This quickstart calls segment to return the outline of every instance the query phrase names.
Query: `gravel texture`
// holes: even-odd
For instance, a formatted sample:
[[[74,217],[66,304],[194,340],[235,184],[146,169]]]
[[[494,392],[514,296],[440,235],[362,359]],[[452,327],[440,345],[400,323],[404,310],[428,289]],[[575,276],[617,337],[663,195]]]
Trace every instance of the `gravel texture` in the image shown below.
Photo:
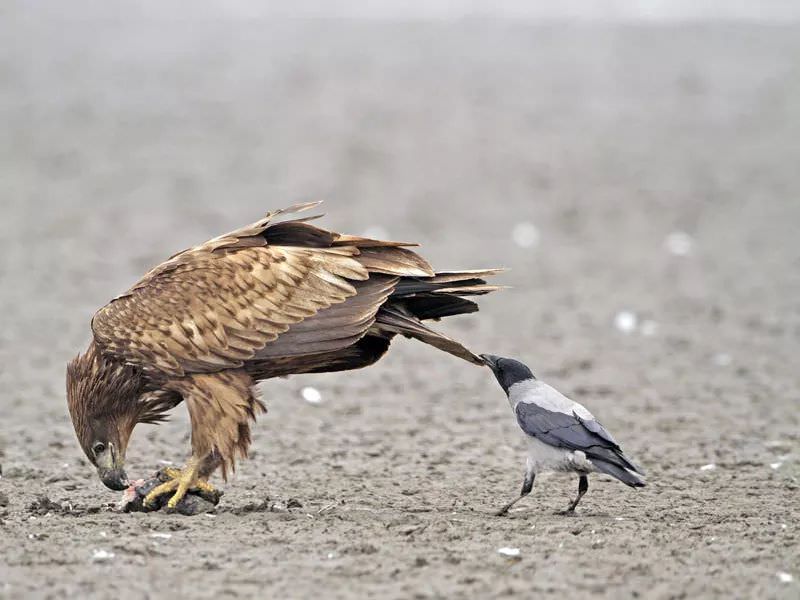
[[[495,598],[535,592],[542,597],[721,597],[798,598],[800,574],[800,397],[800,27],[760,25],[580,26],[486,22],[230,21],[155,19],[142,13],[90,18],[31,11],[12,1],[0,19],[0,323],[0,597],[152,598],[156,597]],[[587,405],[648,473],[649,486],[636,492],[608,478],[594,477],[575,518],[556,516],[576,491],[575,477],[538,477],[533,494],[503,519],[491,514],[519,491],[525,451],[505,399],[490,373],[417,343],[401,339],[376,367],[346,374],[294,377],[261,385],[269,411],[255,428],[252,458],[241,465],[212,517],[110,512],[119,495],[103,488],[77,447],[64,402],[64,364],[88,344],[90,315],[154,264],[178,250],[260,217],[267,209],[325,197],[326,225],[344,231],[420,241],[426,256],[440,269],[508,266],[498,281],[514,288],[482,299],[482,312],[440,324],[476,351],[520,357],[542,378]],[[180,406],[169,424],[137,428],[129,450],[129,474],[138,478],[189,453],[187,417]]]

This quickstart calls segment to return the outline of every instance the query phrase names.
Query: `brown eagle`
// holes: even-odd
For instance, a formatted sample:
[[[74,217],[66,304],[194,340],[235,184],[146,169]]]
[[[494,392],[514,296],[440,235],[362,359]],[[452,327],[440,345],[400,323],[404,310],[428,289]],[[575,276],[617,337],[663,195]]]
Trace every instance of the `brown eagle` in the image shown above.
[[[466,297],[496,290],[482,279],[500,270],[435,272],[421,256],[405,248],[416,244],[375,240],[328,231],[308,223],[317,216],[274,222],[278,216],[304,211],[320,203],[314,202],[274,211],[259,221],[172,256],[96,313],[92,321],[93,339],[85,353],[72,360],[67,367],[67,398],[69,410],[79,443],[106,487],[121,491],[129,484],[123,467],[129,438],[136,424],[163,421],[166,412],[184,400],[190,416],[192,455],[183,471],[173,470],[171,479],[153,490],[145,500],[149,504],[162,494],[173,493],[168,505],[174,507],[190,489],[212,489],[206,480],[219,467],[225,479],[238,457],[246,456],[250,440],[250,424],[264,408],[253,387],[260,380],[293,374],[350,370],[371,365],[383,356],[395,334],[417,339],[480,366],[485,362],[456,341],[426,327],[421,321],[477,311],[477,305]]]

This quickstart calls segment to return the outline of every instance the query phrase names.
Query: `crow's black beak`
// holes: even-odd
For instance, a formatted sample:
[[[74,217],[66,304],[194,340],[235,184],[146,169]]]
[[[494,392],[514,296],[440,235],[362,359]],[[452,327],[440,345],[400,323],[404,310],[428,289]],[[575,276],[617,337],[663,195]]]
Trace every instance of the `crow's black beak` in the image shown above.
[[[481,354],[480,356],[483,360],[486,365],[493,369],[497,366],[497,361],[501,358],[495,355],[485,354]]]
[[[98,469],[98,475],[105,486],[112,490],[119,491],[125,490],[129,485],[128,479],[124,469],[120,468],[112,469]]]

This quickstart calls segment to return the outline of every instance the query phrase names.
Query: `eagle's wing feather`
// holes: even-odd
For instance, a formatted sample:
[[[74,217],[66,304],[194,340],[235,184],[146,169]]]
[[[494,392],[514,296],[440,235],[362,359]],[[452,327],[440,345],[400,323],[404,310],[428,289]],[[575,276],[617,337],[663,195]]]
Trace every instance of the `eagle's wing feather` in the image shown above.
[[[237,247],[231,239],[220,245],[213,241],[182,253],[150,273],[130,290],[98,311],[91,323],[95,339],[104,350],[146,370],[176,376],[239,367],[292,326],[332,305],[343,302],[358,293],[352,282],[368,280],[368,269],[353,257],[359,253],[355,247],[311,248],[266,245],[262,237],[262,247],[249,243]],[[364,317],[356,310],[355,319]]]
[[[292,325],[274,341],[269,343],[256,353],[255,359],[284,358],[339,350],[351,345],[363,336],[375,322],[378,312],[394,289],[399,278],[373,274],[368,280],[352,282],[357,294],[344,302],[324,308],[312,316]]]

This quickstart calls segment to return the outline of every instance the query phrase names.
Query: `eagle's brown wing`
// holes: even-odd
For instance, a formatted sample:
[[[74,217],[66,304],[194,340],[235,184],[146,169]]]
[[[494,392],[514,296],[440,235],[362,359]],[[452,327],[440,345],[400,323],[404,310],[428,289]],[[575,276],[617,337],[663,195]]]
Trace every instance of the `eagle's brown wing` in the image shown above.
[[[238,249],[220,254],[201,250],[185,254],[173,268],[154,273],[146,282],[138,284],[128,293],[112,301],[95,315],[92,326],[96,340],[104,350],[144,369],[175,376],[239,367],[292,325],[356,294],[352,281],[366,280],[369,276],[367,269],[353,258],[356,248],[333,248],[327,249],[265,246]],[[352,315],[357,322],[363,315]]]
[[[128,291],[98,311],[91,322],[96,342],[107,352],[156,375],[181,376],[190,373],[205,373],[240,367],[292,326],[361,292],[364,297],[347,305],[352,310],[338,311],[332,324],[348,338],[362,335],[372,323],[378,309],[390,292],[397,277],[381,276],[367,283],[371,272],[426,275],[433,272],[419,256],[387,241],[382,257],[370,248],[357,249],[358,238],[340,236],[297,220],[270,225],[271,218],[289,209],[270,214],[263,220],[179,254],[151,271]],[[302,340],[286,338],[315,352],[315,334],[330,346],[332,332],[326,327],[304,328]],[[309,246],[278,245],[274,242],[303,243]],[[303,209],[314,205],[303,205],[293,210]]]

